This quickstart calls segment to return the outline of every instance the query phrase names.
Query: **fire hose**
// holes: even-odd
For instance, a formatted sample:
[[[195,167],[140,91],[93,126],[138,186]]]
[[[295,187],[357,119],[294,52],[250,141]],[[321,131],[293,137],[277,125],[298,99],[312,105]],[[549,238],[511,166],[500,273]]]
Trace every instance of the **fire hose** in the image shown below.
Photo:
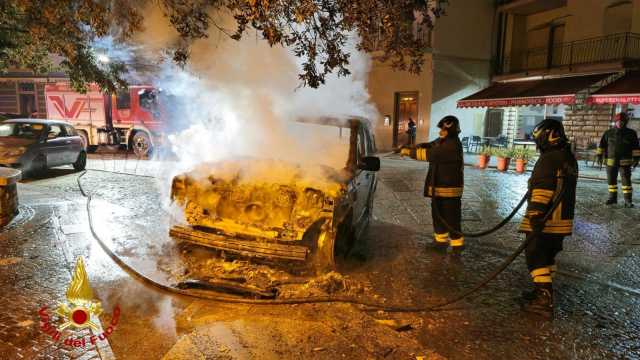
[[[439,212],[438,206],[433,206],[433,213],[437,218],[447,229],[451,233],[458,236],[462,236],[470,238],[477,238],[485,236],[498,230],[508,223],[515,215],[525,203],[531,191],[528,189],[519,202],[509,215],[508,215],[500,222],[491,228],[483,231],[473,233],[463,232],[460,230],[455,229],[443,218]],[[431,186],[433,192],[432,201],[436,201],[435,190],[435,180],[437,172],[437,164],[432,164],[433,168]]]
[[[86,206],[90,231],[92,235],[106,254],[126,273],[145,284],[173,294],[220,302],[241,304],[262,305],[288,305],[318,303],[347,303],[364,306],[374,310],[380,310],[388,312],[424,312],[437,311],[444,307],[462,300],[486,285],[509,266],[526,247],[532,238],[542,230],[537,228],[527,236],[525,240],[515,252],[502,262],[500,266],[473,287],[456,296],[436,305],[426,306],[389,305],[346,296],[313,296],[301,298],[271,299],[252,299],[212,294],[206,291],[181,289],[177,287],[163,284],[144,275],[125,262],[110,249],[98,234],[95,228],[91,209],[92,195],[84,190],[80,179],[87,174],[86,170],[77,177],[77,184],[82,195],[87,199]],[[547,220],[560,202],[564,189],[564,185],[559,194],[554,200],[552,206],[543,218],[543,222]]]

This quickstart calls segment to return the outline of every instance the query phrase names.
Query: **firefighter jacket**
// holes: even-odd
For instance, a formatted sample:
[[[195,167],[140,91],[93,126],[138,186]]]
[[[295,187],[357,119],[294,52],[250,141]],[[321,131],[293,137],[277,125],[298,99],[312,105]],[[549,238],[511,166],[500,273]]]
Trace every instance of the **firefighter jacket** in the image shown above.
[[[621,128],[613,128],[606,131],[602,137],[597,152],[598,155],[602,155],[606,160],[606,166],[629,166],[640,159],[640,148],[637,133],[633,130],[626,127]]]
[[[520,226],[520,232],[533,232],[533,223],[545,216],[550,209],[556,197],[560,196],[561,188],[565,187],[564,192],[557,206],[544,224],[542,233],[566,236],[572,233],[575,204],[576,188],[578,173],[578,167],[577,162],[569,147],[550,149],[542,153],[535,165],[529,183],[528,204],[526,214]]]
[[[430,143],[422,144],[417,145],[418,149],[427,149],[426,154],[427,160],[430,164],[425,182],[424,196],[428,197],[449,197],[453,198],[462,196],[463,188],[463,155],[462,144],[457,136],[449,136],[444,138],[440,138]]]

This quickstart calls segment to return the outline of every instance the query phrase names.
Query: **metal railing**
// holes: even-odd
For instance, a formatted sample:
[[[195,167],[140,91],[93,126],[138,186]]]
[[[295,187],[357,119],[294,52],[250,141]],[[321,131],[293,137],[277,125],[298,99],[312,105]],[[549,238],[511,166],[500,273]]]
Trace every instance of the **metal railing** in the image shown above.
[[[538,70],[572,66],[625,60],[640,59],[640,34],[627,32],[600,37],[574,41],[546,47],[528,49],[523,51],[517,52],[510,57],[505,57],[497,73],[505,74],[533,70]]]

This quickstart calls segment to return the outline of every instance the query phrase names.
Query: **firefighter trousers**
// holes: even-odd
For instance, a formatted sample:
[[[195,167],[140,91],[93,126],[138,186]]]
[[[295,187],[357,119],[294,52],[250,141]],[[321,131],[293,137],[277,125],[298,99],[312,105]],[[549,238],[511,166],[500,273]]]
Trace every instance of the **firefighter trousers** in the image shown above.
[[[550,283],[555,272],[555,260],[556,256],[563,248],[563,242],[564,236],[560,235],[548,234],[541,233],[532,237],[526,247],[525,252],[527,266],[534,282],[539,283]],[[529,236],[529,232],[525,235]]]
[[[431,200],[431,208],[434,231],[434,238],[436,242],[447,242],[450,238],[450,245],[454,247],[464,245],[464,239],[462,235],[450,233],[449,228],[445,225],[445,221],[450,227],[459,232],[461,231],[461,197],[433,197]]]
[[[609,195],[612,197],[617,197],[617,183],[618,173],[620,173],[621,180],[622,186],[622,191],[625,199],[631,200],[632,196],[631,171],[631,166],[616,166],[607,166],[607,174],[609,189]]]

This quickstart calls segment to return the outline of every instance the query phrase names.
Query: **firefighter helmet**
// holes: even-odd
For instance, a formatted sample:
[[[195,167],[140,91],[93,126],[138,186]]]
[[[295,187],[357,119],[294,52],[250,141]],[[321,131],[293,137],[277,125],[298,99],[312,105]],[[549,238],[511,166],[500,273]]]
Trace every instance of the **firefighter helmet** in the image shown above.
[[[460,125],[458,118],[452,115],[449,115],[442,118],[437,125],[437,127],[443,130],[446,130],[449,134],[456,135],[460,133],[461,132]]]
[[[563,126],[561,122],[553,119],[547,118],[534,127],[532,134],[538,148],[543,151],[549,148],[559,146],[566,144],[568,140],[565,134]]]
[[[621,128],[626,126],[628,124],[629,120],[628,114],[624,112],[621,112],[616,115],[614,120],[616,123],[620,122],[619,128],[620,127]]]

